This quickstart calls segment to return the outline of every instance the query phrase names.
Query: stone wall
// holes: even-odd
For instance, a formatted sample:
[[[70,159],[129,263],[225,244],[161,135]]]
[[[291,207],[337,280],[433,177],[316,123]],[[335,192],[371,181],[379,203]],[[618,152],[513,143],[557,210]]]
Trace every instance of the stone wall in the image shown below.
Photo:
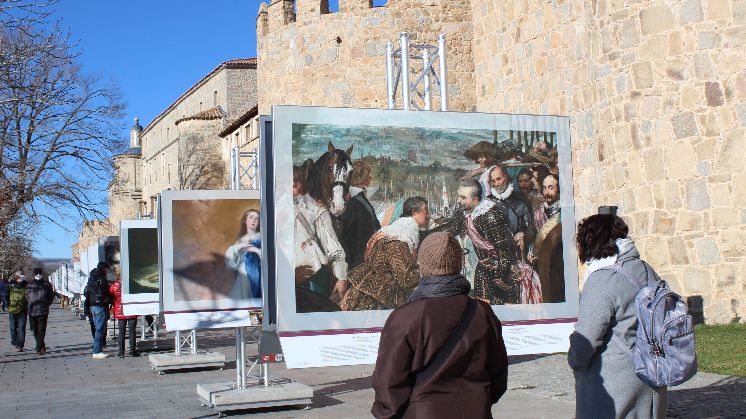
[[[387,108],[385,46],[387,41],[398,41],[400,30],[416,33],[416,42],[436,45],[438,33],[446,33],[449,53],[448,72],[450,78],[449,107],[455,111],[472,110],[475,103],[473,75],[471,11],[468,0],[391,0],[387,6],[371,8],[369,0],[339,0],[339,13],[327,13],[328,2],[321,0],[297,0],[296,14],[291,0],[275,0],[268,7],[263,5],[257,18],[258,75],[260,114],[269,114],[272,105],[316,105],[323,106]]]
[[[618,204],[643,255],[683,296],[703,295],[707,322],[726,322],[746,316],[746,182],[742,181],[745,168],[744,139],[746,116],[746,0],[623,1],[499,1],[473,0],[476,101],[478,111],[548,113],[571,116],[571,130],[574,152],[575,199],[579,218],[592,214],[597,205]]]

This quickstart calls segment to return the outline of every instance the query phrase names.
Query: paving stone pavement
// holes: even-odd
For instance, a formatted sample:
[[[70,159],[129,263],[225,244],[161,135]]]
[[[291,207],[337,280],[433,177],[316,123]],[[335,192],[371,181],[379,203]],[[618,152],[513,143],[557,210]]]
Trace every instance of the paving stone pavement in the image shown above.
[[[150,370],[146,353],[173,351],[172,334],[162,335],[157,352],[151,349],[152,342],[142,342],[143,357],[120,359],[114,356],[104,360],[91,359],[89,323],[77,319],[67,310],[61,310],[54,304],[50,316],[46,341],[49,349],[46,356],[36,355],[33,350],[17,353],[10,349],[7,315],[0,315],[0,418],[196,418],[217,417],[217,412],[201,406],[196,393],[196,384],[231,382],[235,380],[235,359],[233,330],[199,331],[200,349],[216,350],[225,353],[227,362],[224,370],[208,369],[159,375]],[[493,415],[498,418],[572,418],[574,414],[574,395],[572,374],[566,364],[564,354],[511,357],[509,391],[493,409]],[[314,387],[314,396],[310,407],[268,409],[228,413],[232,417],[313,418],[368,418],[373,397],[371,386],[372,366],[356,366],[287,370],[281,365],[272,365],[272,376],[289,378]],[[669,392],[669,418],[746,418],[746,379],[700,373],[689,382]],[[33,335],[27,331],[26,348],[34,348]],[[115,342],[105,348],[110,355],[116,355]],[[247,345],[247,355],[256,355],[255,345]]]

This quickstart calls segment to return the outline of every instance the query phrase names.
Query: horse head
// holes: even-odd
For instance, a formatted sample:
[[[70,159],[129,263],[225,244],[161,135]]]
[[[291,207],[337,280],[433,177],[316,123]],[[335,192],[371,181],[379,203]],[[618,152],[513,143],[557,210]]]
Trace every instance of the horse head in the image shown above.
[[[344,194],[347,189],[350,176],[352,172],[352,164],[349,156],[352,151],[352,146],[346,151],[335,148],[333,144],[329,142],[328,147],[328,151],[321,155],[311,166],[308,171],[306,179],[307,192],[316,202],[330,209],[330,212],[336,216],[341,215],[345,207]]]
[[[350,157],[353,149],[352,145],[346,150],[336,149],[331,141],[328,144],[328,152],[333,154],[331,161],[332,165],[331,176],[332,195],[329,209],[332,214],[339,217],[344,211],[345,207],[344,194],[349,188],[349,180],[353,169],[352,162]]]

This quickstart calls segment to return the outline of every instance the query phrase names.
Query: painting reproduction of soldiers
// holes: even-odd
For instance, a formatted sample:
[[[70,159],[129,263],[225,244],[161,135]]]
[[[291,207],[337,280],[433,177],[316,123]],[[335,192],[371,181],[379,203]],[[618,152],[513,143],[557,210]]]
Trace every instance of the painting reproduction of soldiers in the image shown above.
[[[394,309],[406,303],[420,278],[416,262],[417,249],[425,236],[436,231],[448,231],[456,236],[464,249],[464,274],[471,285],[470,295],[495,305],[556,303],[565,301],[565,289],[560,198],[560,182],[556,133],[539,131],[478,130],[293,124],[293,199],[295,210],[295,283],[297,313]]]

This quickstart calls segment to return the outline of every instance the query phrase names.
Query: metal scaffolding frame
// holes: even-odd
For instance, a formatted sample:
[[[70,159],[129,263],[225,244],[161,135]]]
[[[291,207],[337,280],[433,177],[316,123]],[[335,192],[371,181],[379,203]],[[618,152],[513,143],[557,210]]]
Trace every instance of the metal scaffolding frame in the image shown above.
[[[440,111],[448,111],[448,103],[446,57],[447,48],[444,34],[438,34],[438,46],[410,43],[410,34],[406,32],[400,32],[400,47],[395,49],[392,42],[386,42],[386,65],[388,109],[396,109],[396,97],[400,84],[403,110],[432,110],[433,96],[433,85],[437,86],[440,99]],[[413,81],[410,81],[411,60],[420,60],[422,65],[417,68]]]
[[[181,331],[175,331],[175,356],[181,356],[183,348],[189,350],[191,355],[197,355],[197,333],[196,329],[192,329],[187,335],[182,337]]]
[[[231,148],[231,164],[230,168],[231,178],[231,189],[243,189],[241,181],[247,178],[251,181],[251,189],[258,189],[259,175],[259,164],[258,147],[250,151],[241,151],[241,146],[237,144]],[[249,164],[245,166],[242,166],[241,161],[242,158],[249,158]]]

